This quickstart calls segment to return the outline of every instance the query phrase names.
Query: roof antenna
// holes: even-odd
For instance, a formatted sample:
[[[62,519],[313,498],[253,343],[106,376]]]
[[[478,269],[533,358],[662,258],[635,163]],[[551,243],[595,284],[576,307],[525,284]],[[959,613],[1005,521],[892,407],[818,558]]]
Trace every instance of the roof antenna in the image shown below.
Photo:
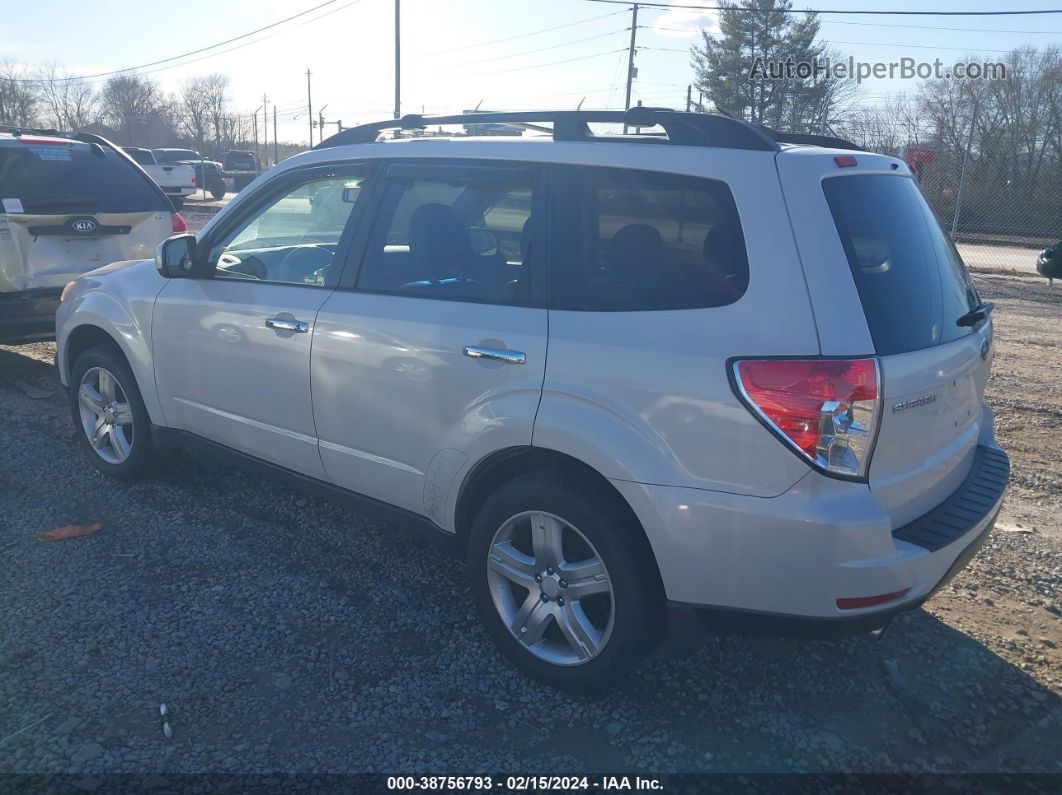
[[[582,105],[585,101],[586,97],[584,96],[579,102],[577,106],[576,111],[581,110]]]
[[[482,98],[476,105],[474,109],[474,113],[475,112],[479,111],[480,107],[482,104],[484,100]]]

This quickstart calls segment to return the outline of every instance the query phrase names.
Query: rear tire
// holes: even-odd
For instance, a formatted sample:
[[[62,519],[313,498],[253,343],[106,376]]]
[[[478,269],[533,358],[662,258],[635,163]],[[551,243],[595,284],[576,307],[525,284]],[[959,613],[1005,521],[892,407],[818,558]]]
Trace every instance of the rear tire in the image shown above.
[[[616,504],[616,498],[592,483],[572,482],[543,473],[528,473],[502,486],[483,503],[469,532],[467,558],[473,600],[486,629],[501,651],[528,675],[550,686],[570,692],[597,692],[623,678],[660,641],[665,621],[664,602],[647,542],[629,513]]]
[[[72,368],[69,393],[71,413],[79,444],[97,469],[108,476],[127,481],[137,480],[156,472],[159,456],[151,440],[151,423],[134,376],[125,359],[114,346],[98,345],[87,349],[79,355]]]

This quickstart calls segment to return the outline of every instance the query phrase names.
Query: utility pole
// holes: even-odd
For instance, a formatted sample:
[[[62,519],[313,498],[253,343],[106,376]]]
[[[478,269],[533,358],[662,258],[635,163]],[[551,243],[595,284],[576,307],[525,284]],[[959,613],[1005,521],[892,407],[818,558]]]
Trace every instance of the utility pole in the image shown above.
[[[638,10],[638,4],[634,3],[632,11],[631,38],[629,47],[628,68],[626,87],[625,109],[629,109],[631,100],[632,83],[635,71],[634,63]],[[628,129],[625,123],[623,132],[627,135]]]
[[[692,104],[692,85],[688,85],[687,89],[686,106],[686,111],[687,113],[691,112]]]
[[[400,118],[401,107],[400,50],[400,0],[395,0],[395,20],[394,31],[395,35],[394,52],[395,61],[394,68],[394,84],[395,94],[394,117],[396,119]]]
[[[263,142],[265,158],[265,164],[268,168],[268,111],[267,96],[263,92]]]
[[[956,199],[951,229],[951,236],[954,240],[957,231],[968,161],[970,154],[981,94],[979,91],[975,96],[969,131],[964,152],[956,195]]]
[[[311,73],[308,68],[306,72],[307,80],[308,118],[310,138],[309,144],[311,149],[313,146],[313,117],[312,110],[311,87],[310,77]]]
[[[699,92],[698,101],[698,113],[704,113],[703,100],[703,92]]]
[[[256,158],[258,158],[261,163],[261,152],[259,146],[258,128],[257,127],[258,109],[256,109],[253,114],[254,141]]]
[[[274,166],[279,163],[278,141],[277,130],[277,107],[274,103],[273,114],[274,146]]]

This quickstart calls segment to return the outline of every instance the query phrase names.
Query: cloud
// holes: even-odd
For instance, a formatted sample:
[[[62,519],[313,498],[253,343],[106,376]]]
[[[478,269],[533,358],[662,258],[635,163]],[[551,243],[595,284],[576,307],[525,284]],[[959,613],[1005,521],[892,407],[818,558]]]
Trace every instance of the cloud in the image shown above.
[[[671,8],[657,16],[650,29],[658,35],[674,38],[686,38],[698,35],[702,28],[712,32],[719,32],[718,17],[718,12],[679,8]]]

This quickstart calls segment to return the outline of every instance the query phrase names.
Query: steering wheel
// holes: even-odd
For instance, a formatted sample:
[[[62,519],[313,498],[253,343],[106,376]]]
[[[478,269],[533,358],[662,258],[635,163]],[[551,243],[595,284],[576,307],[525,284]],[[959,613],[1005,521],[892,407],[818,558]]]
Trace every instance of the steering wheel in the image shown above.
[[[318,244],[308,244],[295,247],[289,250],[281,260],[277,268],[276,280],[280,281],[300,283],[306,283],[306,276],[324,268],[330,265],[334,256],[332,251]]]

